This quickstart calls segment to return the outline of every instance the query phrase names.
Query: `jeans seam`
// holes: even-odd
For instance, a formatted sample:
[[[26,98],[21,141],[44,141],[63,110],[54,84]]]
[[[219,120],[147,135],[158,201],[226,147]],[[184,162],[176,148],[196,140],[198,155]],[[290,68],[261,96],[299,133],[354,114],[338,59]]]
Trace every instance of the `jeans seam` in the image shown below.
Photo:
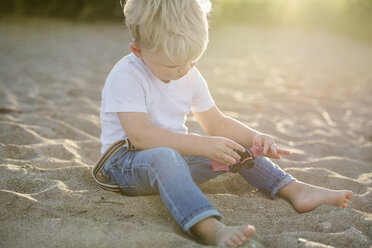
[[[128,164],[130,165],[130,169],[126,168],[125,165],[126,163],[124,159],[124,161],[121,169],[116,169],[119,170],[122,172],[122,175],[127,174],[127,172],[131,171],[133,175],[134,169],[131,165],[134,159],[135,152],[129,159]],[[140,189],[144,192],[148,193],[152,193],[142,187],[141,186],[128,184],[128,185],[123,184],[118,186],[120,186],[120,188],[136,188]],[[117,158],[115,162],[119,162],[117,161],[122,158],[130,151],[128,150],[126,150],[120,155],[121,156]],[[144,164],[142,165],[149,166],[148,164]],[[112,163],[109,164],[112,166]],[[110,169],[113,170],[114,170],[114,168]],[[116,182],[117,184],[119,183],[117,182]],[[141,166],[140,164],[139,166]]]
[[[204,159],[189,161],[190,162],[186,161],[186,162],[188,165],[191,164],[195,163],[199,163],[203,161],[209,161],[209,159],[208,158],[204,158]]]
[[[272,177],[270,178],[275,179],[275,177],[274,177],[270,174],[268,173],[264,170],[257,166],[256,165],[256,169],[258,169],[259,170],[267,176]]]
[[[176,213],[178,216],[182,216],[177,208],[169,196],[165,188],[162,184],[158,177],[158,175],[153,169],[150,165],[149,167],[150,169],[155,175],[155,179],[156,177],[159,187],[161,187],[163,189],[164,193],[164,197],[166,197],[168,201],[169,201],[171,205],[172,204],[173,209],[175,209]],[[159,192],[160,194],[160,189]]]
[[[119,160],[120,160],[127,154],[128,150],[123,148],[121,148],[121,149],[116,152],[118,153],[115,153],[113,157],[109,160],[109,162],[112,168],[113,167],[117,167],[116,165]],[[124,149],[123,151],[121,150]]]
[[[142,190],[143,192],[147,193],[151,193],[153,192],[149,191],[142,187],[137,185],[130,185],[124,186],[123,184],[122,188],[123,187],[138,188]],[[130,171],[131,171],[133,175],[133,172],[134,174],[135,168],[131,167],[131,169],[127,169],[123,168],[123,170],[127,172]],[[138,167],[145,166],[150,167],[150,165],[148,164],[139,164],[135,166]],[[130,164],[132,162],[131,160]]]

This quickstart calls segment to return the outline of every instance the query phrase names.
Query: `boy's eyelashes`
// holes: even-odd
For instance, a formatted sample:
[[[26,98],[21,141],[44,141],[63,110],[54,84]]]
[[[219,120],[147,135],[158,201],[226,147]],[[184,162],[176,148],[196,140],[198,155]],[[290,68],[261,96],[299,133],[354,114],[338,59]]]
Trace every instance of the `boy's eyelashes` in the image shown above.
[[[176,66],[164,65],[165,67],[173,69],[178,67],[180,66],[174,65]]]
[[[165,67],[173,69],[180,67],[182,67],[182,65],[164,65]],[[193,62],[190,64],[190,68],[191,68],[195,66],[197,62]]]

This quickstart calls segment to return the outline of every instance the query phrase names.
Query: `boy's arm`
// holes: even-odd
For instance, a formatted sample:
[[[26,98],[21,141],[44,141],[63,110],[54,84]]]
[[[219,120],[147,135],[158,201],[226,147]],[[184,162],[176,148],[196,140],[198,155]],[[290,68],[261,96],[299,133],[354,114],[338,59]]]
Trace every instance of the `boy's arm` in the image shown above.
[[[235,119],[234,118],[226,116],[215,106],[210,109],[206,111],[202,112],[193,112],[198,122],[206,133],[212,136],[220,136],[225,137],[234,141],[247,147],[251,147],[254,142],[263,147],[263,155],[273,158],[280,158],[279,154],[289,155],[290,152],[276,147],[275,142],[273,138],[265,134],[259,132],[249,127]]]
[[[259,133],[259,132],[247,126],[233,118],[226,116],[219,110],[217,106],[213,106],[212,108],[206,111],[202,112],[193,112],[194,115],[198,122],[206,133],[212,136],[222,136],[233,140],[238,143],[248,147],[252,146],[252,141],[254,136]]]
[[[132,112],[126,112],[124,113],[118,113],[120,121],[127,135],[135,147],[142,150],[157,147],[167,147],[175,149],[183,156],[205,156],[219,162],[230,165],[234,164],[241,157],[232,149],[244,151],[244,147],[229,139],[221,137],[212,137],[193,134],[181,134],[169,131],[165,129],[151,125],[148,115],[146,113]]]

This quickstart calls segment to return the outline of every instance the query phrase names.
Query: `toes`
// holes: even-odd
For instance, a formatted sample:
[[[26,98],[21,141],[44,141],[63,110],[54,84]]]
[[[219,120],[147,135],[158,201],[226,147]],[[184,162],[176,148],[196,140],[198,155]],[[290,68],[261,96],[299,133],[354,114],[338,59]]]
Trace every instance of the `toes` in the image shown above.
[[[353,192],[349,191],[347,191],[345,198],[342,204],[341,205],[342,208],[346,208],[347,206],[348,201],[353,197]]]
[[[254,226],[250,226],[250,225],[245,227],[243,228],[245,229],[241,230],[245,237],[247,238],[253,236],[255,232],[255,230]]]
[[[225,242],[226,246],[231,247],[237,247],[237,245],[231,240],[229,240]]]
[[[233,227],[226,227],[223,236],[221,240],[216,242],[217,245],[221,245],[231,247],[237,247],[241,245],[247,241],[248,237],[252,236],[255,232],[255,228],[252,226],[237,226]]]
[[[346,195],[346,199],[350,200],[353,196],[353,192],[349,191],[348,191]]]
[[[244,235],[244,234],[240,232],[238,233],[237,234],[237,235],[241,242],[244,243],[247,239]]]
[[[231,238],[231,241],[237,246],[241,245],[242,243],[237,235],[233,235]]]

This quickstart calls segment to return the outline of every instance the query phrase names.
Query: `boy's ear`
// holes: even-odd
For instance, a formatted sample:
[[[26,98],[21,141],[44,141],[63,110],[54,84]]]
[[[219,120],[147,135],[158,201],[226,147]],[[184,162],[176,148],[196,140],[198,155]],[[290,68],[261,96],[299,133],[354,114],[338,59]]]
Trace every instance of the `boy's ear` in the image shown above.
[[[139,58],[143,57],[142,56],[142,51],[140,47],[136,44],[135,43],[131,43],[130,46],[130,50]]]

